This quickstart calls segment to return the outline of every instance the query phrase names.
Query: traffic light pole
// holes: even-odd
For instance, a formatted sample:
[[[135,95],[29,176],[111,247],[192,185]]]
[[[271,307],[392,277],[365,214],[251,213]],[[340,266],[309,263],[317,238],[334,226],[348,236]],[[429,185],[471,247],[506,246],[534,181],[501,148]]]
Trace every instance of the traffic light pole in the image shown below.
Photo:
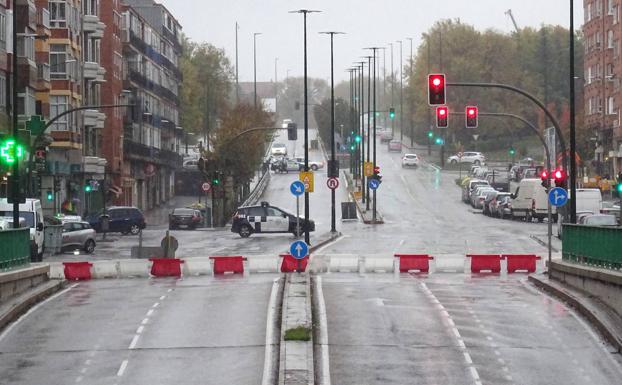
[[[366,49],[371,49],[373,52],[373,112],[372,110],[373,116],[373,166],[375,171],[377,165],[377,160],[376,156],[377,152],[377,139],[376,132],[377,128],[376,121],[376,51],[381,47],[372,47]],[[373,210],[372,223],[375,224],[377,219],[377,189],[373,189]]]
[[[13,28],[12,35],[12,63],[11,67],[12,73],[12,98],[11,102],[12,112],[11,114],[13,127],[12,128],[13,138],[16,142],[19,134],[18,125],[18,108],[17,104],[18,96],[18,92],[17,88],[18,82],[18,78],[17,67],[18,69],[17,40],[18,35],[17,28],[17,9],[14,2],[13,4],[12,21]],[[17,144],[12,147],[14,152],[13,157],[15,160],[13,164],[12,175],[12,183],[11,194],[13,201],[13,228],[16,229],[20,228],[19,221],[19,202],[20,198],[19,189],[19,159],[17,159]]]

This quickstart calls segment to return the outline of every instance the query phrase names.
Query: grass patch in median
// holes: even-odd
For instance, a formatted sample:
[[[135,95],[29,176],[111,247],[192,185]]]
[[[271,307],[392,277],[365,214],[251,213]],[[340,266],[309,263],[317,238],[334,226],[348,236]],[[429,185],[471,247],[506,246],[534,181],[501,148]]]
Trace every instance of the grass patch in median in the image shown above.
[[[302,326],[286,330],[284,337],[284,341],[309,341],[311,338],[311,332],[310,328]]]

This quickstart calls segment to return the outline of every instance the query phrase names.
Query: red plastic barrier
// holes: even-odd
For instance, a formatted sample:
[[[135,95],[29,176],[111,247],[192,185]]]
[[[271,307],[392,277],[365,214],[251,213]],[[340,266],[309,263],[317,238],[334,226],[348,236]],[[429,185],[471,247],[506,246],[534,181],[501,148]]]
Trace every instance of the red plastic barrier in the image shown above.
[[[152,258],[148,260],[153,262],[151,269],[151,275],[158,277],[181,277],[181,264],[185,262],[179,259],[173,258]]]
[[[471,259],[471,272],[479,273],[483,270],[489,270],[494,273],[499,273],[501,269],[500,262],[502,257],[498,254],[492,255],[479,255],[471,254],[466,256]]]
[[[87,262],[63,262],[64,268],[64,275],[67,280],[89,280],[92,278],[90,269],[93,263]]]
[[[215,275],[219,275],[224,274],[227,272],[231,272],[235,274],[244,274],[244,266],[243,262],[247,259],[242,256],[214,256],[209,258],[214,261],[213,271]]]
[[[518,254],[517,255],[511,254],[503,254],[503,257],[507,259],[507,267],[508,273],[513,273],[519,270],[525,270],[528,272],[532,273],[536,271],[536,261],[541,259],[541,257],[534,255],[530,255],[526,254],[522,255]]]
[[[399,258],[399,268],[401,273],[407,272],[411,270],[417,270],[420,272],[429,272],[429,261],[435,258],[426,254],[419,255],[413,254],[396,254],[393,256]]]
[[[283,259],[281,265],[281,272],[294,272],[298,271],[298,264],[300,263],[300,272],[305,272],[309,260],[309,256],[305,256],[304,258],[299,261],[290,254],[279,254]]]

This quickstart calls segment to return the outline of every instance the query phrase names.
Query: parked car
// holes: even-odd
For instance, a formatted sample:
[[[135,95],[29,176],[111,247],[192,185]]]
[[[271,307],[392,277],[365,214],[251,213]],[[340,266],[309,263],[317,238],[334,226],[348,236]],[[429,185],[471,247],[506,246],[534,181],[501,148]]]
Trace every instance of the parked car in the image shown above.
[[[541,223],[548,215],[548,196],[545,188],[542,184],[541,179],[522,179],[513,196],[512,205],[512,218],[524,218],[527,222],[531,222],[534,217]],[[552,207],[553,217],[557,217],[556,207]]]
[[[199,163],[198,159],[187,159],[189,160],[184,160],[183,164],[183,168],[187,170],[198,170],[199,168],[198,163]]]
[[[297,172],[302,170],[303,169],[303,165],[302,165],[298,162],[296,160],[290,159],[282,159],[282,160],[274,164],[273,168],[272,169],[278,173],[288,173],[291,171]]]
[[[139,234],[141,230],[145,228],[146,224],[144,216],[141,210],[135,207],[121,206],[114,206],[106,209],[105,213],[101,212],[87,217],[86,219],[95,231],[99,233],[103,231],[101,224],[103,215],[108,215],[109,219],[109,227],[107,232],[116,233],[114,232],[119,232],[125,235],[130,234],[135,235]]]
[[[96,233],[89,223],[84,221],[63,221],[62,240],[62,250],[72,250],[81,249],[90,255],[94,252],[96,245]]]
[[[578,224],[592,226],[609,226],[609,227],[618,225],[616,217],[614,215],[604,214],[593,214],[587,215],[582,216],[578,222]]]
[[[417,168],[419,166],[420,160],[418,156],[415,154],[412,153],[408,154],[404,154],[402,157],[402,166],[403,168],[408,167],[413,167]]]
[[[391,152],[401,152],[402,150],[402,143],[398,140],[390,140],[388,144],[388,151]]]
[[[492,187],[499,191],[509,192],[510,188],[510,185],[507,173],[504,171],[494,170],[490,170],[486,176],[486,179]]]
[[[384,130],[380,135],[380,139],[381,143],[387,143],[393,140],[393,133],[390,131],[392,130]]]
[[[577,221],[579,219],[580,214],[584,215],[601,213],[603,209],[603,201],[600,189],[594,188],[588,188],[584,189],[576,189],[577,199],[576,198],[577,215]],[[563,233],[563,228],[562,224],[569,222],[569,205],[566,205],[559,208],[559,219],[557,225],[557,235],[561,240]]]
[[[491,203],[490,208],[492,215],[497,217],[503,219],[507,217],[511,217],[512,201],[511,194],[505,193],[499,193]]]
[[[494,188],[493,188],[489,186],[483,186],[485,187],[480,187],[476,189],[471,198],[471,204],[473,208],[477,209],[481,209],[483,208],[483,204],[486,197],[486,194],[490,192],[495,192]]]
[[[316,171],[325,167],[324,162],[320,161],[313,161],[309,159],[308,164],[310,170]],[[300,170],[304,170],[304,157],[297,157],[294,159],[300,166]]]
[[[498,195],[500,192],[496,190],[492,190],[494,191],[489,191],[485,193],[484,198],[484,200],[482,204],[483,214],[488,216],[492,216],[492,212],[490,209],[490,205]]]
[[[193,230],[197,228],[202,222],[202,217],[199,211],[194,209],[186,208],[175,208],[169,215],[169,229],[173,230],[175,229],[184,228]]]
[[[620,216],[620,204],[621,204],[620,200],[614,202],[610,201],[607,202],[603,201],[602,203],[602,207],[600,211],[603,214],[608,214],[616,216],[618,219]]]
[[[287,148],[285,144],[281,143],[274,143],[271,148],[271,155],[275,156],[278,155],[283,155],[283,156],[287,155]]]
[[[279,208],[272,206],[267,202],[263,202],[258,206],[239,207],[233,217],[231,231],[238,234],[244,238],[248,237],[254,233],[292,233],[296,236],[301,235],[305,230],[315,231],[315,223],[312,219],[307,221],[303,218],[299,218]],[[300,227],[296,227],[298,223]]]
[[[464,203],[469,203],[471,194],[475,188],[479,187],[480,186],[489,185],[487,181],[478,179],[471,179],[464,187],[462,190],[462,199]]]
[[[447,162],[453,164],[464,163],[471,163],[477,165],[484,164],[486,159],[484,155],[480,152],[464,152],[460,158],[457,154],[452,156],[448,158]]]

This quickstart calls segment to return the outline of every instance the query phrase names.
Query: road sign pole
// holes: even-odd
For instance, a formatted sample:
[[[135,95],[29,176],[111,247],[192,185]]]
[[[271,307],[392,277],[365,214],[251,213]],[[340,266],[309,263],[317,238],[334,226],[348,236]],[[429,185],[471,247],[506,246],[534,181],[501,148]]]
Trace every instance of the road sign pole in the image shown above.
[[[205,206],[206,208],[205,213],[204,224],[206,228],[209,227],[208,221],[207,210],[207,204],[209,197],[209,191],[205,191]],[[209,215],[213,217],[213,212]],[[211,210],[213,211],[213,209]]]
[[[299,209],[300,195],[296,196],[296,214],[297,212],[296,219],[296,238],[299,238],[300,236],[300,228],[299,221],[300,211]]]

